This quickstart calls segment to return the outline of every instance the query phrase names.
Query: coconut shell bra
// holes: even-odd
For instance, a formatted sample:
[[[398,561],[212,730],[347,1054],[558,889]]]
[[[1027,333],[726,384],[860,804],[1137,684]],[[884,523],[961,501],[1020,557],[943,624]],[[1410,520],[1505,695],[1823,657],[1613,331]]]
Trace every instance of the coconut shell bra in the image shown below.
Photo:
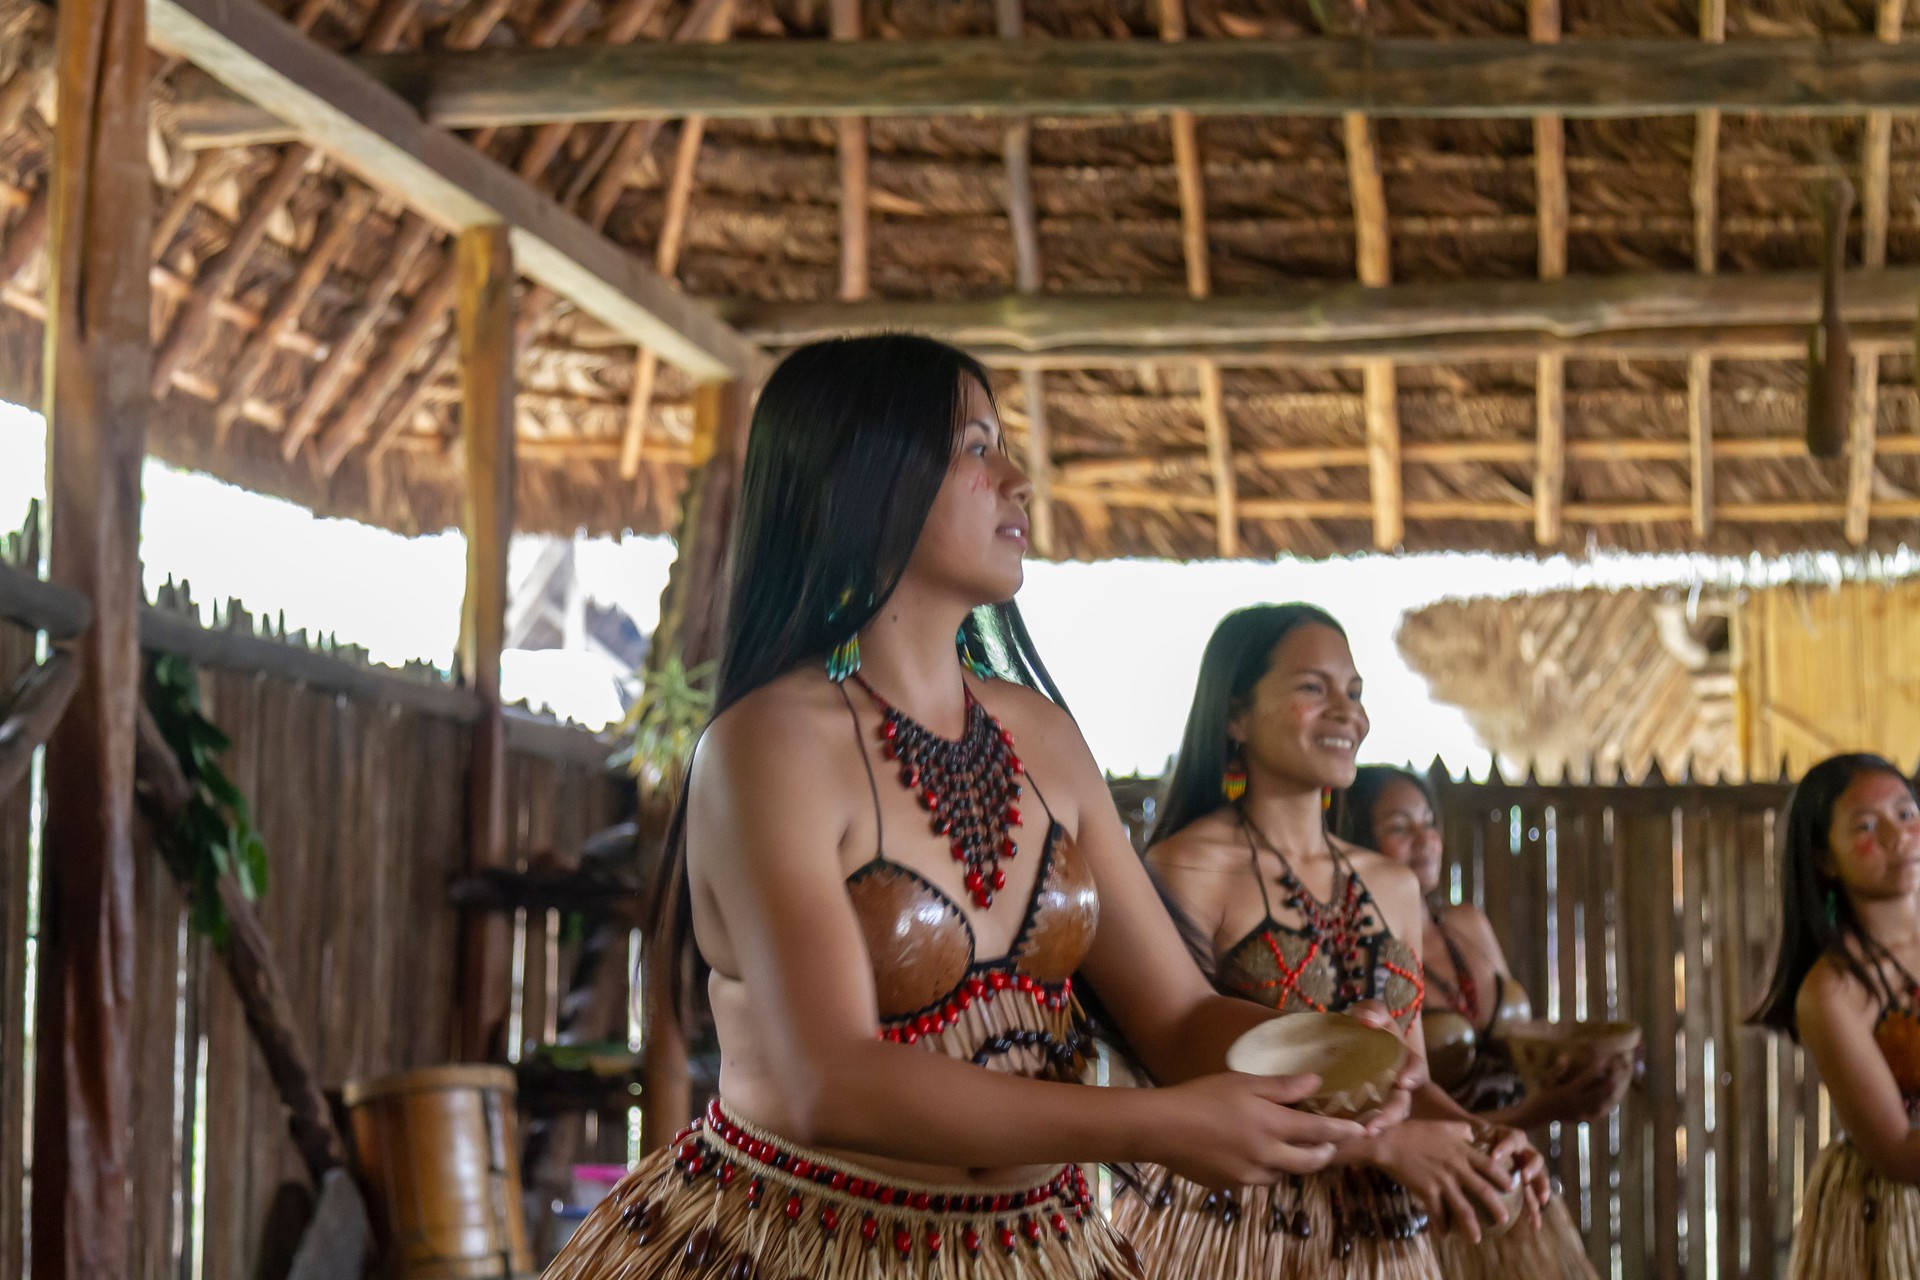
[[[1092,874],[1072,837],[1034,786],[1047,820],[1034,886],[1012,946],[1000,957],[980,958],[971,922],[958,903],[923,874],[886,856],[878,789],[858,713],[847,698],[860,756],[873,794],[878,848],[874,857],[847,877],[846,886],[871,962],[883,1038],[1025,1076],[1077,1080],[1085,1063],[1079,1013],[1072,995],[1072,977],[1090,948],[1098,920],[1098,894]]]
[[[1365,1000],[1381,1000],[1403,1033],[1419,1015],[1425,993],[1420,964],[1413,950],[1389,930],[1367,890],[1345,858],[1335,852],[1336,876],[1330,902],[1305,914],[1333,914],[1343,928],[1326,931],[1287,925],[1275,918],[1249,823],[1245,823],[1253,875],[1265,909],[1261,923],[1221,955],[1215,982],[1225,992],[1285,1012],[1338,1012]]]

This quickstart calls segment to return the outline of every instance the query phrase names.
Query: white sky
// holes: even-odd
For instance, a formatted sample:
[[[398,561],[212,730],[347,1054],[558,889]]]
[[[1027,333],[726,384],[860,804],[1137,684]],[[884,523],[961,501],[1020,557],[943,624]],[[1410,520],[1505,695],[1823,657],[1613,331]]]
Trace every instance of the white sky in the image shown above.
[[[1508,594],[1570,586],[1625,586],[1754,575],[1760,567],[1683,557],[1527,560],[1476,555],[1426,555],[1305,562],[1032,564],[1019,599],[1033,635],[1103,767],[1113,773],[1158,772],[1178,742],[1204,642],[1222,615],[1247,603],[1299,599],[1321,605],[1344,623],[1366,686],[1373,731],[1361,754],[1367,759],[1424,764],[1437,754],[1457,769],[1483,770],[1490,758],[1457,709],[1434,703],[1423,680],[1402,659],[1392,638],[1403,614],[1449,596]],[[188,579],[202,607],[237,596],[256,616],[284,612],[288,625],[363,645],[377,661],[396,663],[419,657],[446,667],[456,640],[463,575],[464,541],[456,532],[409,539],[354,522],[318,519],[302,508],[148,461],[144,475],[142,554],[149,595],[169,576]],[[666,538],[581,541],[577,563],[593,597],[625,607],[643,632],[652,629],[673,548]],[[505,691],[594,724],[617,712],[608,671],[571,655],[508,654]],[[0,532],[19,528],[29,499],[44,491],[44,428],[38,415],[0,401]],[[530,539],[515,539],[516,562],[535,550]]]

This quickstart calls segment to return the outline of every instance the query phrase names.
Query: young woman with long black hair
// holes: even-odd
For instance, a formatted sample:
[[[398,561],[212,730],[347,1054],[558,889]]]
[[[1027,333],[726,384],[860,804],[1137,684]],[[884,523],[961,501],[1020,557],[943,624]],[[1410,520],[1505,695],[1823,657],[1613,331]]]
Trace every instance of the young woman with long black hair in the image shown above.
[[[1378,855],[1334,840],[1327,829],[1322,796],[1353,781],[1355,753],[1369,728],[1345,632],[1320,609],[1298,604],[1245,608],[1223,619],[1204,651],[1195,698],[1147,858],[1220,991],[1287,1011],[1349,1009],[1369,1001],[1382,1004],[1418,1062],[1422,1043],[1411,1031],[1422,1004],[1419,892],[1410,874]],[[1544,1166],[1521,1134],[1483,1125],[1436,1093],[1422,1108],[1434,1118],[1410,1121],[1341,1148],[1330,1168],[1213,1192],[1174,1171],[1146,1168],[1128,1173],[1114,1213],[1154,1275],[1172,1280],[1289,1280],[1333,1276],[1412,1280],[1439,1275],[1426,1230],[1429,1216],[1479,1239],[1481,1218],[1504,1223],[1511,1166],[1520,1168],[1535,1204],[1544,1191]]]
[[[1829,757],[1806,772],[1791,794],[1779,843],[1782,934],[1776,967],[1753,1022],[1797,1039],[1806,1048],[1830,1097],[1842,1131],[1819,1153],[1809,1178],[1794,1239],[1790,1275],[1798,1280],[1862,1277],[1879,1280],[1920,1275],[1920,1043],[1920,852],[1920,807],[1909,779],[1889,761],[1866,753]]]
[[[1424,899],[1423,946],[1426,998],[1421,1022],[1431,1079],[1466,1110],[1490,1122],[1524,1130],[1556,1122],[1599,1121],[1618,1105],[1632,1077],[1624,1061],[1606,1060],[1562,1083],[1528,1095],[1498,1034],[1502,1021],[1532,1017],[1529,996],[1514,978],[1488,917],[1470,904],[1447,905],[1439,902],[1443,853],[1434,797],[1425,780],[1405,769],[1365,765],[1335,804],[1337,834],[1353,846],[1377,851],[1412,872]],[[1452,1278],[1523,1276],[1552,1280],[1590,1280],[1595,1275],[1565,1205],[1556,1198],[1545,1206],[1539,1231],[1522,1227],[1475,1243],[1452,1234],[1435,1241],[1445,1275]]]
[[[1091,1203],[1076,1160],[1152,1159],[1219,1186],[1313,1170],[1364,1129],[1289,1109],[1312,1083],[1224,1073],[1226,1047],[1270,1012],[1215,995],[1191,960],[1131,847],[1084,741],[1060,705],[1009,600],[1022,582],[1029,484],[1007,455],[984,370],[960,351],[920,337],[890,336],[822,342],[789,355],[767,383],[755,411],[745,462],[715,715],[697,750],[669,839],[669,863],[653,932],[655,963],[703,968],[722,1053],[720,1096],[693,1128],[623,1181],[547,1273],[554,1280],[889,1277],[1134,1277],[1136,1262]],[[1083,976],[1128,1042],[1170,1088],[1150,1092],[1083,1087],[1084,1044],[1073,991]]]

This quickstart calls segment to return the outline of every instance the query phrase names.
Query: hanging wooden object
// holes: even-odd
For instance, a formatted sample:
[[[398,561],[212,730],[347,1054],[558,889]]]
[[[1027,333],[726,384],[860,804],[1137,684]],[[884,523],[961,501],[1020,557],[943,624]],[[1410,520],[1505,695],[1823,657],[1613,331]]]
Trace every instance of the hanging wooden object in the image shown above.
[[[1836,176],[1821,194],[1824,245],[1820,315],[1810,335],[1807,368],[1807,412],[1806,439],[1809,455],[1818,458],[1838,458],[1845,452],[1850,428],[1853,387],[1853,360],[1849,331],[1840,309],[1838,281],[1845,267],[1846,235],[1854,199],[1853,185],[1843,176]]]

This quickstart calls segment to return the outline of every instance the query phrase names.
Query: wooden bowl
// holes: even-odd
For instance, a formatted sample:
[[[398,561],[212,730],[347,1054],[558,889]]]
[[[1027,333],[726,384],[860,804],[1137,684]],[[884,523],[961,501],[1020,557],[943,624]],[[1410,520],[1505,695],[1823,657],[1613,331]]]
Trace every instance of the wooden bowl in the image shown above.
[[[1430,1077],[1439,1087],[1450,1092],[1466,1080],[1472,1069],[1479,1049],[1479,1036],[1469,1020],[1457,1012],[1441,1008],[1425,1013],[1421,1020]]]
[[[1642,1033],[1637,1025],[1624,1022],[1569,1022],[1553,1023],[1537,1020],[1513,1021],[1498,1032],[1509,1048],[1521,1078],[1530,1090],[1552,1086],[1604,1059],[1629,1057],[1639,1048]]]
[[[1353,1118],[1378,1108],[1388,1099],[1407,1051],[1399,1036],[1344,1014],[1330,1013],[1284,1014],[1242,1035],[1227,1052],[1227,1065],[1232,1070],[1267,1076],[1315,1074],[1321,1082],[1314,1094],[1294,1104],[1299,1109],[1337,1117]]]

